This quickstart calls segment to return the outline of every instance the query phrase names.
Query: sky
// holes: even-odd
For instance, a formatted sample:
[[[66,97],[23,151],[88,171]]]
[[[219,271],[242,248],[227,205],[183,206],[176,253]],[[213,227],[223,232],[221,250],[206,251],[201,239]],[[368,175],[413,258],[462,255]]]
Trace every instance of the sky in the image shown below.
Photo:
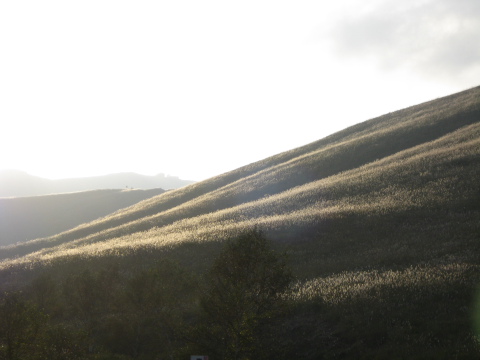
[[[75,1],[0,1],[0,169],[16,169],[50,179],[102,175],[119,172],[135,172],[146,175],[162,173],[199,181],[320,139],[344,128],[380,115],[480,85],[480,0],[406,0],[266,1],[190,0],[160,1],[89,0]]]

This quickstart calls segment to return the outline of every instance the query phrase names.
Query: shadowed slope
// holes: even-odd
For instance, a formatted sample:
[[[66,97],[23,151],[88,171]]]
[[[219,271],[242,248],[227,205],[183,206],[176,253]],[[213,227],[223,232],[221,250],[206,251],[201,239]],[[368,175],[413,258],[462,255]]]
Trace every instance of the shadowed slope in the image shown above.
[[[77,226],[82,223],[91,221],[114,212],[118,210],[159,194],[164,193],[163,189],[152,189],[150,190],[101,190],[30,197],[8,198],[0,198],[0,245],[7,245],[19,242],[53,235]]]

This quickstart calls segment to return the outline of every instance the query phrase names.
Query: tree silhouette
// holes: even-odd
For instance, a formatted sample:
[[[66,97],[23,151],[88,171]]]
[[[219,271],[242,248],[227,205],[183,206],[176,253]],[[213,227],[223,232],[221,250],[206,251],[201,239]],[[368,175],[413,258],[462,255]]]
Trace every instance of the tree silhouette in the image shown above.
[[[202,328],[203,334],[197,334],[211,352],[216,352],[221,359],[242,359],[261,358],[270,350],[264,348],[262,341],[268,335],[267,326],[282,310],[282,296],[292,280],[292,276],[286,264],[285,257],[280,256],[273,251],[266,237],[261,231],[254,229],[229,242],[214,262],[213,266],[208,275],[206,289],[201,300],[201,305],[207,318]]]

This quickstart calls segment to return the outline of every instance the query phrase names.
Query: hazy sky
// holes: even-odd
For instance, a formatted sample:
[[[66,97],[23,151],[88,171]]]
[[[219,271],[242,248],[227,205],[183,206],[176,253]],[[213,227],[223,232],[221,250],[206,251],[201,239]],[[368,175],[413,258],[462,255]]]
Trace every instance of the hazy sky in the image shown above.
[[[0,1],[0,169],[14,168],[48,178],[87,176],[127,171],[150,175],[162,172],[193,180],[201,180],[319,139],[351,125],[388,112],[480,85],[480,1],[474,0],[280,1],[179,0],[171,1],[89,1],[28,1]]]

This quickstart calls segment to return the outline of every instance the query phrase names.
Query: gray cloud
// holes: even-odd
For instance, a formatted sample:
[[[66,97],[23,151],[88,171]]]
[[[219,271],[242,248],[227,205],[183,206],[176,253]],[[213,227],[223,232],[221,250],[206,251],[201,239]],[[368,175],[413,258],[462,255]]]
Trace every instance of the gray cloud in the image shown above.
[[[426,74],[435,75],[451,75],[469,71],[478,68],[480,64],[480,0],[429,0],[421,2],[413,0],[400,2],[389,0],[381,2],[366,13],[339,19],[328,35],[339,55],[350,57],[371,57],[383,67],[388,69],[407,66]]]

